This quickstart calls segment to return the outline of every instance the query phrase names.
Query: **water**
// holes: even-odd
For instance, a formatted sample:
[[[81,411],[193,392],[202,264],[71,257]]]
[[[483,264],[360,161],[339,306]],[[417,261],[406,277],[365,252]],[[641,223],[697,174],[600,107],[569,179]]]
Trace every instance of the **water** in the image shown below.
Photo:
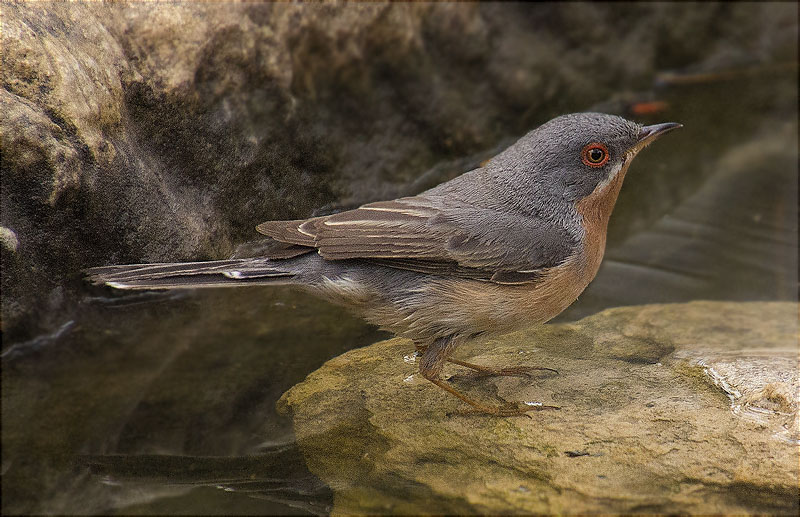
[[[332,491],[308,472],[295,444],[290,419],[275,412],[275,403],[282,393],[330,358],[388,336],[340,309],[288,288],[250,288],[173,293],[121,293],[82,286],[74,310],[55,333],[22,343],[3,343],[3,480],[4,512],[161,514],[262,513],[324,514],[331,508]],[[796,67],[656,88],[666,108],[643,122],[680,121],[686,128],[669,135],[638,157],[629,173],[609,230],[609,248],[603,268],[591,287],[560,319],[573,319],[611,306],[699,299],[752,300],[793,300],[797,285],[797,140]]]

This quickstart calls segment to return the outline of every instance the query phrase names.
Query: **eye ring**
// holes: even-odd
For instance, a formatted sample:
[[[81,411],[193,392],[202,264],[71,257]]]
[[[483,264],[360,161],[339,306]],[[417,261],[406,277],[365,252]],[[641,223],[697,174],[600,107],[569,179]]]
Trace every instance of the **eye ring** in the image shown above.
[[[595,167],[595,168],[604,166],[610,160],[610,155],[607,148],[604,144],[597,142],[593,142],[584,147],[581,153],[581,157],[584,164],[591,167]]]

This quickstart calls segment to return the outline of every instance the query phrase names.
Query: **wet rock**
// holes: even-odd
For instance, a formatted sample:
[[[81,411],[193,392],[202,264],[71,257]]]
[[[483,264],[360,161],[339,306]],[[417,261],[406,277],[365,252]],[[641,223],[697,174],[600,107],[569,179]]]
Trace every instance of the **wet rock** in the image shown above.
[[[237,244],[255,238],[254,224],[270,218],[290,218],[417,190],[471,168],[495,148],[554,115],[584,109],[617,93],[620,84],[646,89],[663,68],[726,67],[792,60],[797,32],[791,6],[586,5],[579,12],[567,4],[534,9],[521,5],[443,4],[360,5],[272,4],[5,4],[2,37],[2,225],[15,230],[20,245],[14,253],[3,252],[3,340],[27,339],[37,331],[53,331],[68,318],[67,306],[52,307],[45,301],[83,267],[109,263],[225,257]]]
[[[526,378],[477,378],[452,365],[445,372],[455,386],[487,400],[504,399],[558,405],[562,409],[530,413],[530,417],[503,418],[458,414],[464,407],[457,399],[418,377],[416,365],[402,359],[413,347],[409,341],[394,339],[349,352],[330,361],[284,395],[280,407],[292,413],[296,434],[309,467],[336,491],[334,513],[548,513],[798,513],[798,432],[797,305],[793,303],[760,303],[693,302],[684,304],[637,306],[611,309],[576,322],[533,328],[461,350],[460,357],[491,366],[528,365],[555,367],[560,374]]]

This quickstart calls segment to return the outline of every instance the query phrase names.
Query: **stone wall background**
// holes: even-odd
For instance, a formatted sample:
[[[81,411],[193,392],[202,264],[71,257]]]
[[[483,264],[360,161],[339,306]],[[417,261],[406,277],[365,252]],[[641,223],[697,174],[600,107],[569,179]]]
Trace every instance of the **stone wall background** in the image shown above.
[[[253,225],[271,218],[293,218],[414,191],[471,168],[498,147],[557,114],[586,109],[625,93],[652,89],[660,70],[704,70],[796,60],[796,6],[789,4],[462,4],[111,4],[2,3],[2,89],[0,93],[2,172],[2,328],[5,344],[59,328],[79,286],[81,268],[111,263],[208,259],[228,256],[237,244],[257,238]]]

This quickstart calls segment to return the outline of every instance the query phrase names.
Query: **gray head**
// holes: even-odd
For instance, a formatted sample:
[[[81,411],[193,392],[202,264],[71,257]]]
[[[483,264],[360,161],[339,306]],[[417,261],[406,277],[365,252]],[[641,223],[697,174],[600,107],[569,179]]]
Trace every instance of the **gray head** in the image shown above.
[[[529,186],[538,200],[544,194],[548,203],[558,200],[573,203],[589,195],[600,185],[609,181],[625,168],[640,150],[663,133],[681,125],[670,123],[651,126],[643,126],[617,116],[598,113],[579,113],[561,116],[553,119],[527,134],[516,143],[492,160],[487,166],[491,174],[499,181],[527,191]]]

